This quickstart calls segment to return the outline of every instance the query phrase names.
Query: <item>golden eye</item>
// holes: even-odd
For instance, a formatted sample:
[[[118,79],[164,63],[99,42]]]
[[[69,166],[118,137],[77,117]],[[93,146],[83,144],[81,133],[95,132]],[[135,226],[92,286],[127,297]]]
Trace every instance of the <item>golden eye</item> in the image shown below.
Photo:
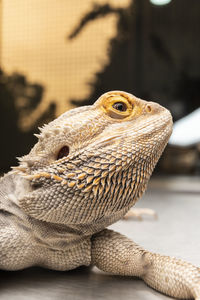
[[[123,102],[115,102],[112,106],[113,108],[121,112],[125,112],[127,109],[127,105]]]
[[[134,106],[132,98],[125,95],[125,97],[122,92],[113,92],[109,93],[108,91],[108,93],[102,96],[99,100],[101,100],[99,103],[106,114],[110,117],[114,119],[118,119],[118,120],[122,119],[126,119],[127,117],[131,116],[134,110]]]

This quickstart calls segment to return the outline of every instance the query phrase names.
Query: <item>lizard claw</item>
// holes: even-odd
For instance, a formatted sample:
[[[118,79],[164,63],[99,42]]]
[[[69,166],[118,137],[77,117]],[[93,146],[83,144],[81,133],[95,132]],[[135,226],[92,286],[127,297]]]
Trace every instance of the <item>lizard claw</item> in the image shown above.
[[[131,209],[127,212],[123,218],[123,219],[128,220],[130,218],[136,218],[137,220],[141,221],[143,220],[143,216],[149,216],[155,218],[153,219],[157,219],[158,218],[157,214],[154,210],[147,208],[133,208]]]

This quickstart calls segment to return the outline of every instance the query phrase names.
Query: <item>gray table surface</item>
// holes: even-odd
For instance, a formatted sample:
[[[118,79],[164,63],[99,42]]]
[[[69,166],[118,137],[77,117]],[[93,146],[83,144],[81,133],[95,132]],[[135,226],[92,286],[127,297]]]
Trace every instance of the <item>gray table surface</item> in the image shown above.
[[[126,221],[120,221],[110,227],[129,237],[139,244],[149,250],[185,259],[199,266],[200,264],[200,178],[179,180],[172,179],[172,188],[163,180],[152,181],[150,185],[149,190],[143,198],[137,203],[136,207],[147,207],[156,210],[159,216],[157,220],[150,217],[145,217],[143,221],[130,220]],[[47,270],[39,268],[31,268],[26,270],[15,272],[10,272],[0,271],[0,299],[6,300],[15,299],[71,299],[75,300],[84,299],[114,299],[118,300],[125,299],[172,299],[161,294],[146,286],[141,280],[129,277],[125,278],[107,275],[96,268],[92,269],[83,267],[69,272],[60,272]],[[192,188],[195,184],[196,188]]]

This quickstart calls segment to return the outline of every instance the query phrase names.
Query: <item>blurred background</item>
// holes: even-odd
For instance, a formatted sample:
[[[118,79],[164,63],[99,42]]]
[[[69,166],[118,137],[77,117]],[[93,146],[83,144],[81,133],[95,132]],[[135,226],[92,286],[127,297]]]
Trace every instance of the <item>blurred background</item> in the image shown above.
[[[103,93],[109,90],[117,89],[124,90],[144,99],[158,102],[169,109],[175,122],[200,108],[200,41],[199,37],[200,23],[200,0],[174,0],[39,0],[0,0],[0,131],[1,135],[0,160],[0,173],[8,171],[10,167],[17,164],[16,156],[22,156],[28,152],[37,140],[32,134],[38,132],[37,127],[48,122],[60,114],[73,107],[91,104]],[[172,143],[167,147],[156,169],[154,174],[186,174],[195,175],[200,174],[200,138],[193,142],[189,142],[184,145]],[[195,129],[191,127],[191,131],[200,131],[200,115],[199,120]],[[187,140],[183,133],[182,139]]]

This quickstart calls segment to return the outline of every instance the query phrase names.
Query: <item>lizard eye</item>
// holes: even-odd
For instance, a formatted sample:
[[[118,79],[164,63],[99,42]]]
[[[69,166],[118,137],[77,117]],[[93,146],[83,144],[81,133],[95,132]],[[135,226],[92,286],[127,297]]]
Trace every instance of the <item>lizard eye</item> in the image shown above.
[[[127,105],[123,102],[117,102],[113,104],[112,107],[117,110],[123,112],[125,112],[127,109]]]
[[[134,111],[134,102],[132,98],[127,94],[122,92],[112,91],[114,92],[109,92],[103,95],[100,102],[105,113],[110,117],[114,119],[122,120],[132,115]]]
[[[67,146],[63,146],[59,151],[57,155],[57,160],[58,160],[64,157],[67,157],[69,153],[69,147]]]

